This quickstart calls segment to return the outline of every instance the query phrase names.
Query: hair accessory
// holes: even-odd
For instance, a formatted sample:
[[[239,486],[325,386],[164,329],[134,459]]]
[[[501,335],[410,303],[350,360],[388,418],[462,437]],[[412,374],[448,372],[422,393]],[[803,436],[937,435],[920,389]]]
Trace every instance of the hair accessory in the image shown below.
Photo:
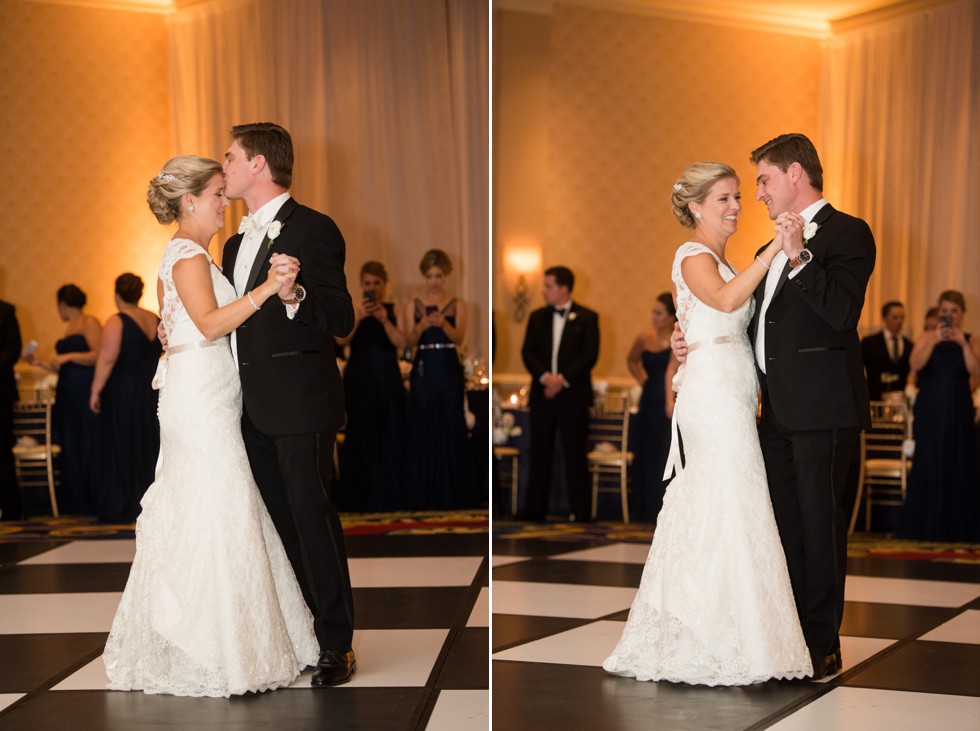
[[[171,182],[177,179],[175,175],[168,173],[161,172],[157,174],[157,179],[163,181],[167,182]]]
[[[694,218],[698,220],[700,220],[703,218],[703,214],[701,212],[697,212],[694,214]]]
[[[677,182],[673,185],[673,189],[675,192],[679,192],[682,188],[681,182]]]

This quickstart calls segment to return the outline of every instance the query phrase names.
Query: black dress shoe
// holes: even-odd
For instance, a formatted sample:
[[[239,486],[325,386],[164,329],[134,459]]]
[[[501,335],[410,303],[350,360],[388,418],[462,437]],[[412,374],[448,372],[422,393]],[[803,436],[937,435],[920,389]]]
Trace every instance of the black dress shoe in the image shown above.
[[[356,660],[354,652],[350,649],[346,651],[328,650],[321,652],[316,668],[313,673],[311,680],[311,687],[326,687],[339,685],[349,682],[352,676],[356,671]]]
[[[818,680],[837,673],[842,669],[842,661],[840,649],[829,655],[818,655],[812,652],[810,653],[813,670],[811,680]]]

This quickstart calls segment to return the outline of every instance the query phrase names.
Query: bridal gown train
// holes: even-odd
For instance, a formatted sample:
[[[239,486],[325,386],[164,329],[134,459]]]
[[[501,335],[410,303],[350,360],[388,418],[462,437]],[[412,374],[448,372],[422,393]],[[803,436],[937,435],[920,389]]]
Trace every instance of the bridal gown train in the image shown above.
[[[708,685],[744,685],[776,678],[803,678],[813,671],[801,630],[782,548],[772,510],[756,424],[758,389],[753,350],[745,332],[755,306],[752,298],[733,313],[722,313],[700,302],[687,287],[681,274],[681,262],[688,256],[711,252],[706,246],[690,242],[679,247],[671,273],[677,290],[677,315],[690,347],[674,412],[687,461],[668,486],[640,584],[621,639],[603,666],[608,672],[644,680],[659,680]],[[728,282],[735,274],[719,260],[718,272]]]
[[[307,665],[315,665],[319,653],[311,616],[275,528],[255,484],[241,436],[241,387],[227,337],[208,343],[193,324],[177,296],[171,272],[176,261],[203,254],[208,258],[217,303],[222,307],[237,298],[234,289],[198,244],[177,238],[167,244],[159,272],[164,286],[163,321],[169,341],[168,356],[161,361],[153,384],[160,388],[161,453],[155,481],[144,495],[136,529],[136,555],[103,655],[111,689],[190,696],[224,697],[289,685]]]

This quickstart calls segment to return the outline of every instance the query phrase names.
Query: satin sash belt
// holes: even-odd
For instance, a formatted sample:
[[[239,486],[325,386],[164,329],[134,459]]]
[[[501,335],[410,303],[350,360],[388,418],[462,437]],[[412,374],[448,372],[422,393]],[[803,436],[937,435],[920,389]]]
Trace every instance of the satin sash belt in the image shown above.
[[[418,346],[418,350],[425,350],[454,349],[457,347],[455,343],[432,343],[428,344],[422,344]]]
[[[671,479],[672,475],[681,473],[683,468],[680,456],[680,446],[677,422],[677,408],[675,403],[671,421],[671,441],[664,473],[662,479],[665,481]],[[688,354],[700,348],[710,346],[730,343],[734,341],[734,336],[718,336],[713,338],[698,341],[688,346]],[[675,392],[679,389],[682,383],[685,366],[682,363],[672,382]]]
[[[215,346],[227,342],[227,337],[223,337],[213,341],[205,340],[173,346],[168,348],[163,357],[159,360],[156,371],[151,384],[154,390],[160,390],[165,384],[168,367],[169,359],[175,355],[191,351]]]

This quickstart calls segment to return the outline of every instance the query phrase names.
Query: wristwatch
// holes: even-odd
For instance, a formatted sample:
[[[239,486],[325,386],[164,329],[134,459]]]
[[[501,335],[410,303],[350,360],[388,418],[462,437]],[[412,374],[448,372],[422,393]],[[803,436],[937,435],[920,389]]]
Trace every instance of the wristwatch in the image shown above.
[[[292,291],[292,297],[287,300],[282,300],[283,304],[291,305],[301,303],[306,297],[306,289],[300,285],[295,285]]]
[[[803,247],[797,255],[797,257],[790,262],[790,266],[793,268],[807,263],[811,261],[813,257],[812,252]]]

